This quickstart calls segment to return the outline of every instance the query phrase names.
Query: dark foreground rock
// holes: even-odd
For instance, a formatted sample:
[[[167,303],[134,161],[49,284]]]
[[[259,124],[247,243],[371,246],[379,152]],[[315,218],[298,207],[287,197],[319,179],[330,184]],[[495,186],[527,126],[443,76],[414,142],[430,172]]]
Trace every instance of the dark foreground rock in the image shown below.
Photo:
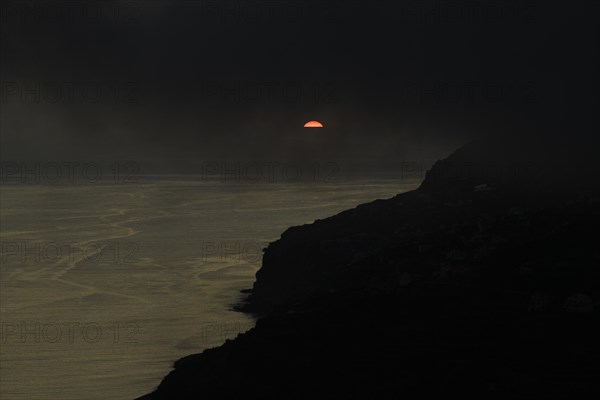
[[[147,399],[249,398],[254,399],[387,398],[428,395],[456,395],[490,398],[560,398],[600,392],[593,366],[599,356],[600,251],[597,230],[600,225],[600,207],[594,163],[582,162],[548,166],[548,152],[532,156],[531,148],[505,156],[498,146],[470,145],[434,166],[420,189],[387,200],[376,201],[302,227],[291,228],[267,248],[252,293],[240,309],[262,315],[255,328],[220,347],[179,360],[173,370]]]

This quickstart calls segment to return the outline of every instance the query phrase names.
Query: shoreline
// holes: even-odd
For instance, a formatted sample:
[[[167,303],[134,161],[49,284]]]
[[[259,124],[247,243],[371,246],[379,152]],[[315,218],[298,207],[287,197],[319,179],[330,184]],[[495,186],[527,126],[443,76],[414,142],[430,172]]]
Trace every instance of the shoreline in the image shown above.
[[[190,399],[203,395],[220,395],[224,398],[320,398],[315,389],[323,387],[345,397],[371,393],[474,393],[503,396],[533,392],[551,395],[556,392],[589,393],[599,390],[586,367],[589,355],[580,349],[590,349],[600,331],[594,327],[600,297],[593,232],[600,220],[597,184],[592,181],[569,182],[567,190],[552,180],[533,182],[501,182],[479,177],[461,183],[426,180],[418,189],[384,200],[377,200],[306,225],[289,228],[266,249],[255,283],[238,310],[259,314],[256,327],[219,347],[180,359],[154,392],[143,400]],[[456,158],[488,157],[478,147],[466,146],[432,168],[444,168]],[[554,377],[561,365],[568,369],[560,383]],[[395,386],[394,373],[404,377],[402,386]],[[544,350],[545,343],[555,343],[552,353]],[[544,372],[543,365],[551,366],[551,375]],[[442,176],[435,170],[427,176]],[[294,393],[284,388],[295,387]]]

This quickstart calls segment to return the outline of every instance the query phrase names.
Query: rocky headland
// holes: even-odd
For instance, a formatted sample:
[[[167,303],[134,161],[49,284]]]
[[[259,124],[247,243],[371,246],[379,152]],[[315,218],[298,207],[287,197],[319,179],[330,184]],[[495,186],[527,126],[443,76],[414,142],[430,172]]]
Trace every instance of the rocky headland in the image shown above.
[[[237,308],[260,316],[256,327],[219,347],[180,359],[155,391],[142,399],[247,398],[251,399],[392,398],[431,395],[501,398],[562,398],[600,393],[600,386],[594,366],[599,356],[600,249],[597,230],[600,225],[600,199],[598,165],[592,150],[583,147],[577,157],[561,157],[560,145],[553,151],[540,151],[533,142],[516,148],[514,143],[471,143],[434,165],[418,190],[365,204],[314,223],[290,228],[266,249],[253,289]]]

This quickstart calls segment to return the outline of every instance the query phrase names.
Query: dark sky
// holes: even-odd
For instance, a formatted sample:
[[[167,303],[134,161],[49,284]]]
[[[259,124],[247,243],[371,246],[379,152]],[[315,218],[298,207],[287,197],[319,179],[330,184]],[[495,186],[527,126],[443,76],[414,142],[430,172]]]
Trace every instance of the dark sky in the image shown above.
[[[414,161],[439,158],[471,138],[515,134],[543,138],[549,135],[566,135],[573,140],[593,136],[597,101],[598,2],[498,1],[195,1],[83,1],[2,1],[1,74],[1,159],[15,161],[135,160],[155,171],[176,164],[224,160],[280,161],[293,159],[330,161],[367,160],[374,163],[400,159]],[[304,130],[301,124],[310,119],[322,120],[326,130]]]

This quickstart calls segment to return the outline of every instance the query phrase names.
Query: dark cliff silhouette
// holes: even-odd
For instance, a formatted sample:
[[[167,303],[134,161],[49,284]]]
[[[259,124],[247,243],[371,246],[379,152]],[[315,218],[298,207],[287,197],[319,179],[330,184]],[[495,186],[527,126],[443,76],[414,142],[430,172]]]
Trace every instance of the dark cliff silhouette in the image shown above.
[[[384,200],[378,200],[307,225],[291,228],[267,248],[251,294],[239,308],[261,316],[255,328],[220,347],[179,360],[173,370],[147,399],[249,398],[254,399],[393,398],[420,395],[456,395],[489,398],[559,398],[600,392],[592,364],[598,359],[600,256],[596,231],[600,221],[600,199],[598,165],[592,148],[585,146],[567,151],[560,142],[540,147],[534,141],[470,143],[433,166],[419,189]]]

